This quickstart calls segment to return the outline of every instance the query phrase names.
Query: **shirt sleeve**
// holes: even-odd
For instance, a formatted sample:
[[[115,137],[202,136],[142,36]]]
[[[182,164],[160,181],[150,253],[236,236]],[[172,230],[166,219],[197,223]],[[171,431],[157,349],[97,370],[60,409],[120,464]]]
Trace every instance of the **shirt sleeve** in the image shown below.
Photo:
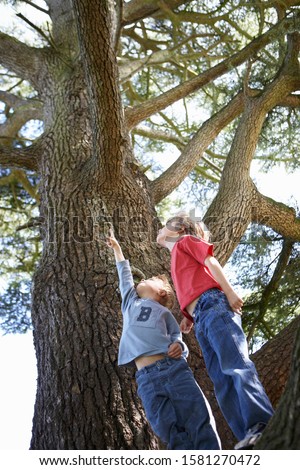
[[[183,251],[188,254],[201,264],[204,265],[205,263],[205,259],[209,256],[214,256],[213,251],[213,245],[201,239],[191,236],[184,236],[180,241],[180,246]]]
[[[119,279],[119,286],[122,299],[123,305],[127,304],[130,299],[137,296],[135,289],[134,284],[133,278],[129,262],[128,260],[124,260],[116,263]]]

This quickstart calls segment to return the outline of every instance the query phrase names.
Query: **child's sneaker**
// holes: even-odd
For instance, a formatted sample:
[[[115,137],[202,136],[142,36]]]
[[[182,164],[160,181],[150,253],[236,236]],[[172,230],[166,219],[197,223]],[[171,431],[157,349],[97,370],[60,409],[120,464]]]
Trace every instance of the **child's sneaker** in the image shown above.
[[[257,423],[257,424],[249,429],[246,434],[244,438],[235,445],[234,449],[237,450],[249,449],[253,449],[253,448],[262,435],[262,433],[266,426],[266,424],[262,423]]]

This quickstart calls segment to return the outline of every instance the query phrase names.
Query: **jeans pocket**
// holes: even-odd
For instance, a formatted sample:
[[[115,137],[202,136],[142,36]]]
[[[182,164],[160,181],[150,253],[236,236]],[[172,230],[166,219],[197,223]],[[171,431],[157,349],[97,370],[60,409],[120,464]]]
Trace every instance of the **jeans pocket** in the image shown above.
[[[228,310],[224,310],[221,315],[225,323],[230,324],[233,322],[241,328],[241,315],[238,314],[232,311],[229,306],[229,308],[226,309]]]

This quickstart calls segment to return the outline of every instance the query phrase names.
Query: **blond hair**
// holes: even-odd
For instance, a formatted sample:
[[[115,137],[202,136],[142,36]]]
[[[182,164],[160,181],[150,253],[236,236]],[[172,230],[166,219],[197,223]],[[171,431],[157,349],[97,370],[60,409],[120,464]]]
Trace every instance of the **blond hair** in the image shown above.
[[[166,293],[166,295],[165,296],[161,296],[159,302],[160,303],[164,306],[170,310],[172,309],[175,303],[175,294],[168,279],[166,275],[162,274],[160,275],[159,275],[153,277],[163,281],[163,289]]]
[[[195,221],[190,217],[188,213],[182,211],[167,220],[166,227],[170,230],[176,232],[182,231],[185,234],[193,235],[204,240],[208,241],[210,237],[210,234],[205,225],[202,221]]]

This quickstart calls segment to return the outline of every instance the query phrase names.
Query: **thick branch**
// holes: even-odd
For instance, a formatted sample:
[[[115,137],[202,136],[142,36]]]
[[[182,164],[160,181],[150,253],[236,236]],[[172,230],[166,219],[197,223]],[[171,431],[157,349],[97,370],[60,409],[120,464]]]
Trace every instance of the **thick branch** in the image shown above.
[[[297,218],[294,209],[272,199],[260,193],[254,185],[253,186],[255,193],[253,202],[252,221],[269,227],[276,232],[280,234],[285,238],[295,242],[300,242],[300,218]]]
[[[59,0],[45,0],[45,2],[49,8],[48,12],[52,22],[51,29],[51,37],[53,38],[53,42],[58,50],[65,55],[65,58],[70,58],[70,56],[77,57],[79,53],[79,47],[74,18],[74,12],[72,2],[71,0],[57,1]]]
[[[166,171],[151,183],[152,195],[155,205],[159,202],[174,190],[185,178],[192,170],[199,161],[203,153],[223,128],[239,115],[243,111],[244,103],[244,97],[243,93],[239,93],[230,103],[204,123],[199,130],[184,149],[180,156]]]
[[[39,49],[30,47],[14,38],[0,31],[0,63],[6,68],[16,73],[19,77],[27,80],[37,88],[38,80],[38,75],[42,67],[41,60],[43,59]]]
[[[120,92],[118,85],[118,69],[114,50],[115,40],[115,31],[113,31],[113,22],[114,8],[113,1],[105,2],[99,0],[92,2],[86,2],[82,0],[73,0],[76,16],[77,28],[80,41],[82,57],[88,86],[89,104],[93,130],[93,152],[95,160],[99,165],[102,180],[107,182],[109,178],[116,181],[120,178],[126,157],[130,147],[128,135],[124,122],[123,110]]]
[[[269,341],[251,357],[255,363],[260,376],[264,376],[264,386],[271,401],[274,407],[277,407],[280,398],[285,388],[291,365],[292,353],[293,346],[297,331],[300,325],[300,316],[297,316],[292,322],[273,338]],[[274,370],[274,365],[277,364],[276,357],[280,356],[280,364],[279,369]],[[269,370],[273,373],[263,373],[267,364],[271,365]],[[263,446],[260,448],[264,449],[267,448]],[[279,430],[280,426],[276,428]],[[274,382],[274,376],[276,379]]]
[[[256,54],[261,49],[271,42],[278,39],[278,36],[285,34],[291,30],[299,29],[300,25],[300,14],[293,19],[286,18],[273,27],[265,34],[255,39],[239,52],[191,80],[187,81],[180,85],[157,97],[147,101],[135,107],[126,109],[127,128],[131,129],[140,122],[177,101],[198,90],[208,83],[223,75],[234,68],[240,65]]]
[[[283,99],[283,100],[278,102],[278,106],[294,108],[299,108],[300,106],[300,96],[298,95],[291,94]]]
[[[17,134],[22,127],[27,122],[32,119],[43,120],[43,112],[42,103],[37,100],[25,100],[18,97],[9,93],[4,92],[0,91],[0,100],[6,103],[9,108],[13,108],[13,113],[9,113],[6,120],[3,124],[0,124],[0,145],[11,145],[12,141],[16,138]]]
[[[37,192],[37,187],[32,186],[31,182],[29,180],[26,174],[23,170],[18,170],[16,169],[12,171],[12,176],[15,177],[18,182],[22,184],[23,187],[32,198],[38,202],[39,202],[39,196]]]
[[[152,16],[157,13],[161,12],[160,2],[156,0],[132,0],[129,2],[124,4],[123,19],[122,24],[125,25],[138,21],[146,17]],[[164,0],[163,4],[165,8],[172,10],[183,4],[190,3],[185,0]]]
[[[156,140],[161,141],[175,145],[181,152],[187,143],[187,140],[178,136],[179,135],[173,133],[150,128],[142,125],[139,125],[133,129],[132,134],[135,135],[139,135],[148,138],[152,140]],[[289,95],[281,100],[278,104],[278,106],[285,107],[296,108],[300,107],[300,96],[296,95]],[[210,150],[205,150],[209,155],[214,158],[218,158],[223,160],[227,159],[225,155],[218,155]],[[260,94],[261,90],[248,89],[248,95],[254,96]],[[271,158],[271,155],[261,157],[262,160]],[[218,167],[218,172],[222,171]],[[282,157],[279,161],[283,161]],[[256,154],[256,159],[259,158]],[[205,161],[204,157],[201,158]]]
[[[16,106],[21,105],[26,103],[27,101],[20,97],[8,92],[1,90],[0,91],[0,101],[1,101],[7,105],[8,107],[13,108]]]
[[[29,170],[37,171],[38,167],[37,163],[38,159],[39,152],[35,145],[30,146],[25,149],[15,149],[4,147],[0,147],[0,165],[7,168],[13,168]]]
[[[282,204],[271,204],[269,199],[257,195],[255,188],[249,176],[251,162],[254,156],[261,129],[267,113],[280,101],[300,87],[300,79],[298,57],[299,46],[298,33],[288,36],[288,49],[283,66],[274,81],[268,85],[263,93],[256,97],[247,96],[245,110],[239,124],[228,156],[223,170],[218,193],[208,209],[204,219],[214,237],[215,253],[221,264],[225,263],[237,245],[254,216],[252,212],[253,207],[264,214],[265,220],[261,220],[262,224],[270,226],[285,237],[294,240],[300,240],[300,222],[295,217],[295,212]]]
[[[249,97],[245,111],[240,122],[224,167],[221,183],[221,186],[232,185],[232,177],[233,167],[237,165],[243,173],[242,177],[247,180],[249,175],[251,163],[253,159],[261,130],[267,114],[272,109],[281,101],[295,91],[300,89],[300,69],[298,59],[300,41],[299,40],[299,33],[294,33],[288,36],[288,46],[286,56],[283,64],[276,77],[265,89],[261,95],[254,97]],[[244,183],[236,171],[236,189]]]

